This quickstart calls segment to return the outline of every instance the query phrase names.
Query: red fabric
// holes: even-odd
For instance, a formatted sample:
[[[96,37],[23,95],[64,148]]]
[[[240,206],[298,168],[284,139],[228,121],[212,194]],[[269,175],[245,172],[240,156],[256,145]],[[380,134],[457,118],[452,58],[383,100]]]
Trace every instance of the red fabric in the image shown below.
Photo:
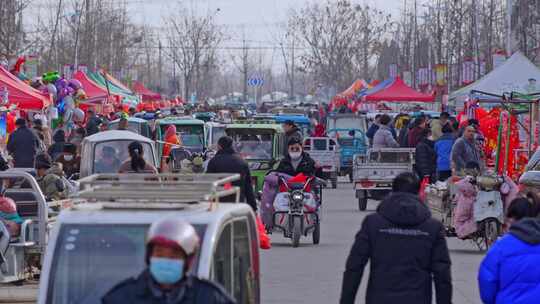
[[[88,98],[103,97],[105,97],[109,95],[107,89],[102,87],[91,80],[90,80],[85,73],[81,71],[77,71],[73,76],[73,78],[78,80],[79,81],[80,81],[83,86],[84,91],[86,92]],[[112,93],[111,96],[115,96]]]
[[[257,214],[256,219],[257,227],[259,236],[260,244],[260,248],[263,249],[270,249],[271,247],[271,241],[262,222],[261,218]]]
[[[6,87],[9,93],[9,104],[16,104],[19,109],[27,109],[40,110],[48,107],[51,103],[51,99],[50,95],[41,92],[31,87],[1,66],[0,67],[0,87]]]
[[[317,124],[315,127],[314,133],[313,136],[316,137],[326,137],[326,133],[325,126],[321,124]]]
[[[416,101],[421,102],[434,102],[436,96],[422,93],[419,92],[406,85],[400,77],[397,77],[391,85],[375,93],[369,95],[365,97],[365,101],[377,101],[400,102],[412,102]]]
[[[426,188],[429,184],[429,176],[424,176],[421,182],[419,193],[420,200],[423,202],[425,202],[426,197],[425,190]]]
[[[147,88],[140,82],[135,81],[133,85],[133,91],[142,96],[142,100],[144,101],[161,100],[162,98],[160,94],[152,91]]]

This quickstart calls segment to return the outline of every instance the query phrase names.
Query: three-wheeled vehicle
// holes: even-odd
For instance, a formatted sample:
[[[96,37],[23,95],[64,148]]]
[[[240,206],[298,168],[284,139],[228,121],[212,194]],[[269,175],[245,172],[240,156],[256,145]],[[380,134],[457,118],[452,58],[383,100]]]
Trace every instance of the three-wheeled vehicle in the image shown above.
[[[159,167],[155,148],[155,143],[150,139],[130,131],[115,130],[96,133],[96,134],[86,137],[82,142],[80,172],[80,178],[85,177],[97,173],[117,173],[121,164],[129,159],[128,147],[131,142],[136,141],[142,144],[144,151],[143,155],[147,163],[151,164],[157,168]]]
[[[65,303],[100,303],[102,297],[114,286],[125,279],[138,275],[146,268],[145,257],[145,244],[146,232],[152,223],[164,217],[175,217],[191,223],[199,234],[201,243],[199,252],[192,266],[192,273],[201,278],[214,281],[222,285],[239,303],[260,304],[259,271],[259,245],[255,216],[249,205],[233,203],[218,203],[222,197],[233,195],[239,200],[239,188],[226,186],[238,179],[239,175],[222,174],[178,175],[169,174],[159,175],[138,175],[136,179],[123,175],[108,175],[94,175],[81,180],[81,190],[78,198],[71,199],[72,207],[61,212],[50,238],[46,253],[40,283],[38,304]]]
[[[156,140],[158,143],[158,155],[160,160],[163,152],[163,146],[166,139],[164,137],[167,129],[169,125],[175,125],[178,135],[181,140],[183,147],[193,153],[202,153],[206,150],[205,131],[205,125],[204,121],[187,117],[167,117],[156,121]]]
[[[480,250],[485,250],[494,244],[503,231],[504,215],[504,205],[501,193],[502,185],[504,181],[503,177],[488,175],[473,177],[462,177],[465,179],[470,179],[471,185],[477,193],[472,210],[472,214],[477,227],[477,231],[466,237],[477,245]],[[444,225],[445,231],[447,237],[455,237],[456,233],[454,225],[454,219],[455,209],[458,203],[459,183],[467,182],[462,180],[457,182],[451,179],[443,183],[431,184],[426,186],[425,191],[426,203],[430,209],[433,218],[439,220]],[[472,190],[466,189],[467,192]]]
[[[283,156],[285,141],[285,135],[281,125],[271,121],[249,121],[238,121],[227,126],[225,131],[227,135],[233,138],[236,151],[247,161],[251,171],[252,183],[256,191],[262,191],[265,176],[272,168]]]
[[[150,126],[148,122],[149,121],[142,118],[133,117],[129,117],[131,118],[128,118],[128,130],[149,138],[152,138],[152,134]],[[118,130],[118,127],[120,120],[118,119],[111,122],[110,122],[109,126],[109,130]]]
[[[359,154],[355,155],[354,177],[354,187],[358,201],[359,210],[363,211],[366,210],[368,199],[372,198],[380,201],[387,193],[391,191],[393,179],[399,174],[403,172],[413,172],[413,168],[415,160],[415,148],[381,148],[379,149],[368,149],[367,154]]]
[[[304,140],[304,150],[321,166],[326,178],[331,181],[332,188],[337,189],[337,182],[340,164],[339,163],[339,147],[334,139],[327,137],[309,137]]]
[[[0,180],[3,186],[4,196],[13,199],[16,205],[18,214],[22,217],[23,221],[19,225],[19,235],[11,235],[7,224],[0,220],[0,284],[13,283],[23,283],[32,277],[41,266],[42,255],[45,251],[48,233],[54,221],[48,216],[52,215],[52,204],[49,206],[34,177],[27,171],[20,169],[10,169],[0,173]],[[9,287],[0,286],[0,302],[13,300],[4,298],[10,294]]]
[[[368,143],[366,135],[367,127],[367,120],[365,115],[361,114],[351,114],[331,113],[327,118],[327,126],[326,128],[328,136],[336,140],[340,148],[340,163],[339,172],[341,176],[348,175],[351,182],[353,181],[353,159],[356,154],[365,154],[368,148]]]

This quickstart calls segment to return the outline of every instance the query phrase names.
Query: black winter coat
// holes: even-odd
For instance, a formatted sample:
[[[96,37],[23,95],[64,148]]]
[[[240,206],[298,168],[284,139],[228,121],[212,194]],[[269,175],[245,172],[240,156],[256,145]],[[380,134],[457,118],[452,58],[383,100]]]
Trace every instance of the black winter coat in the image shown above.
[[[415,165],[416,171],[420,178],[422,178],[427,175],[427,176],[434,177],[436,172],[437,164],[437,156],[436,152],[434,148],[434,142],[425,138],[420,141],[416,147],[415,156]]]
[[[19,127],[9,138],[7,146],[7,149],[10,155],[12,155],[14,159],[14,167],[19,168],[34,168],[34,160],[38,150],[40,146],[40,141],[32,130],[26,127]]]
[[[435,286],[437,304],[450,304],[452,296],[451,273],[451,264],[442,224],[432,218],[428,208],[422,203],[416,195],[405,193],[393,193],[386,197],[379,206],[376,213],[368,215],[363,222],[347,260],[343,280],[340,304],[353,304],[359,287],[366,264],[370,259],[370,271],[365,304],[432,304],[432,282]]]
[[[251,176],[249,167],[246,161],[232,149],[219,150],[214,157],[208,162],[207,173],[237,173],[241,175],[240,179],[241,180],[232,184],[241,188],[241,200],[245,200],[247,204],[251,206],[254,211],[258,210],[251,180]]]
[[[291,176],[295,176],[301,173],[307,176],[315,176],[320,178],[324,178],[321,168],[317,168],[315,161],[311,158],[309,154],[303,151],[302,155],[302,159],[299,164],[295,170],[290,157],[287,152],[285,157],[281,160],[276,170],[275,171],[286,174]]]
[[[102,120],[96,116],[90,116],[88,120],[86,125],[86,129],[87,135],[88,136],[95,134],[99,132],[99,126],[102,122]]]
[[[223,289],[212,282],[189,276],[184,283],[185,289],[183,296],[179,294],[177,301],[167,301],[164,295],[157,288],[152,286],[153,284],[151,276],[148,271],[144,271],[139,277],[127,279],[114,287],[103,297],[102,304],[115,304],[119,303],[140,304],[197,304],[201,303],[210,304],[234,304],[235,302]]]

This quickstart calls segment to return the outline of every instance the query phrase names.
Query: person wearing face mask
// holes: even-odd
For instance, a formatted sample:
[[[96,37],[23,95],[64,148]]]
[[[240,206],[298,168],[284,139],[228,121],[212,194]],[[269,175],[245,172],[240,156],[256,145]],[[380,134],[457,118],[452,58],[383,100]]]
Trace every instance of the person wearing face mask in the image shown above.
[[[420,140],[416,146],[415,155],[415,168],[417,173],[420,178],[429,177],[431,182],[435,182],[435,177],[437,161],[437,155],[435,151],[435,144],[431,136],[431,130],[428,128],[424,129],[420,135]]]
[[[137,277],[130,278],[118,284],[109,291],[102,299],[103,304],[123,303],[138,304],[156,304],[160,303],[173,304],[193,304],[197,303],[214,304],[234,304],[235,300],[230,297],[223,288],[213,282],[195,277],[190,272],[196,259],[200,244],[199,238],[193,226],[188,223],[176,218],[169,217],[160,220],[152,224],[147,234],[146,253],[146,269]]]
[[[286,156],[280,162],[276,170],[277,172],[286,174],[291,176],[295,176],[301,173],[307,176],[316,176],[324,179],[321,168],[316,165],[315,161],[311,158],[309,154],[303,151],[302,143],[299,138],[294,137],[288,140],[288,152]]]
[[[69,143],[65,143],[63,153],[58,156],[57,157],[56,161],[62,164],[64,169],[65,175],[69,177],[76,173],[78,173],[80,169],[80,163],[81,159],[77,152],[77,146],[73,144]]]

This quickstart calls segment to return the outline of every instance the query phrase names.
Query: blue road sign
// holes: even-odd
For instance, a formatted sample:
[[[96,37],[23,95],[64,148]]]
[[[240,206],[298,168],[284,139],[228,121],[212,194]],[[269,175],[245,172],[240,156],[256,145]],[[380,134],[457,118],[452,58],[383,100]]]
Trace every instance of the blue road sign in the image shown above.
[[[249,78],[247,83],[248,83],[249,86],[258,87],[259,87],[264,85],[264,81],[263,77],[258,75],[254,75]]]

